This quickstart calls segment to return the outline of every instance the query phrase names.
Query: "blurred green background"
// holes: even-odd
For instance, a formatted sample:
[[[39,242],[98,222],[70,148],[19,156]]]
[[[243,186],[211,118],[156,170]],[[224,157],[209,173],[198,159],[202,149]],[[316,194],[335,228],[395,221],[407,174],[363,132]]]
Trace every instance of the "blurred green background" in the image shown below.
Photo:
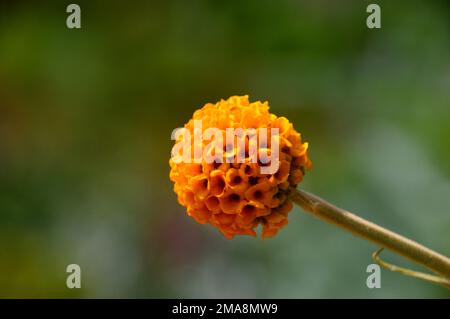
[[[272,113],[288,117],[309,143],[314,169],[308,173],[301,187],[368,219],[399,232],[450,256],[450,4],[446,1],[376,1],[381,7],[382,28],[370,30],[366,26],[368,1],[177,1],[75,1],[81,6],[82,29],[66,29],[66,7],[70,2],[1,1],[0,9],[0,297],[169,297],[342,298],[450,297],[445,289],[383,270],[380,290],[366,288],[366,268],[376,247],[294,209],[289,224],[276,237],[266,240],[242,237],[229,241],[212,227],[200,225],[186,216],[184,208],[178,205],[168,177],[172,129],[182,126],[199,106],[233,95],[249,94],[251,100],[269,100]],[[82,268],[82,289],[67,289],[65,267],[74,262]],[[409,267],[415,267],[387,252],[384,259]]]

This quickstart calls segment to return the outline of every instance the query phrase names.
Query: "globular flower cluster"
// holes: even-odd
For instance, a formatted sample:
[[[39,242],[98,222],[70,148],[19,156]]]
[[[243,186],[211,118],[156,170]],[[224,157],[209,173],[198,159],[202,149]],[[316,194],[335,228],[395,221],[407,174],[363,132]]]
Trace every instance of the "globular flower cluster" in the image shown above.
[[[208,223],[219,229],[228,238],[232,238],[236,235],[247,235],[256,236],[255,228],[262,224],[262,238],[274,236],[284,226],[288,223],[288,214],[293,206],[289,196],[290,192],[300,183],[306,170],[312,166],[307,153],[308,143],[302,143],[300,134],[294,130],[293,125],[284,117],[278,117],[270,113],[268,102],[263,102],[258,101],[250,103],[247,96],[232,96],[226,100],[222,100],[214,104],[209,103],[194,113],[193,117],[184,127],[194,135],[194,120],[202,120],[202,130],[212,127],[220,129],[225,134],[226,128],[238,128],[259,130],[263,128],[279,128],[279,168],[274,174],[262,174],[260,170],[262,163],[254,163],[247,157],[243,163],[235,162],[227,163],[224,158],[230,156],[229,150],[224,151],[222,163],[218,162],[208,163],[204,161],[200,163],[176,163],[172,158],[170,162],[170,178],[174,183],[174,190],[178,197],[179,203],[187,208],[187,214],[202,224]],[[235,145],[234,155],[241,151]]]

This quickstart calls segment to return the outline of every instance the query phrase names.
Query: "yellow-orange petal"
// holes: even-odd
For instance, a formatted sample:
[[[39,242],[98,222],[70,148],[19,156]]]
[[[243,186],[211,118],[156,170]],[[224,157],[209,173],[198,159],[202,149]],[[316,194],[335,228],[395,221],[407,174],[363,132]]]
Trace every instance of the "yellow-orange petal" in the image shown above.
[[[197,163],[183,163],[182,167],[182,171],[181,173],[188,176],[196,176],[202,173],[202,168],[201,164]]]
[[[278,118],[272,122],[272,127],[274,128],[278,128],[279,130],[279,135],[284,136],[285,136],[290,133],[292,126],[292,125],[288,120],[288,119],[284,117],[280,117]]]
[[[219,199],[215,196],[211,195],[206,198],[205,203],[206,207],[212,212],[216,214],[221,212],[220,203]]]
[[[273,176],[279,184],[288,180],[290,169],[290,162],[284,160],[280,162],[280,165],[278,170]]]
[[[262,236],[263,239],[275,236],[277,234],[278,230],[277,228],[268,226],[269,225],[263,225]]]
[[[241,175],[241,176],[244,175],[249,177],[251,176],[255,177],[258,175],[259,171],[259,166],[255,163],[245,162],[247,163],[242,163],[240,167]]]
[[[252,204],[248,203],[243,206],[239,214],[238,215],[238,222],[241,224],[248,224],[252,223],[257,216],[257,210],[261,208],[258,208]]]
[[[221,170],[215,170],[210,173],[209,188],[210,194],[216,196],[221,196],[224,194],[226,187],[225,173]]]
[[[232,215],[227,214],[223,213],[218,213],[220,214],[213,214],[211,219],[212,219],[213,222],[218,225],[229,225],[233,223],[234,221],[234,216]]]
[[[188,180],[185,175],[183,175],[178,172],[174,170],[173,169],[170,173],[170,179],[177,184],[187,184],[188,182]]]
[[[185,190],[184,192],[180,193],[178,198],[179,198],[180,203],[185,206],[189,206],[193,207],[196,204],[195,199],[195,194],[190,190]]]
[[[269,182],[267,178],[260,178],[257,184],[249,188],[245,193],[245,198],[249,201],[257,202],[269,207],[273,207],[276,205],[276,201],[273,197],[276,191],[276,187],[272,187]]]
[[[289,182],[287,181],[285,181],[281,183],[278,185],[279,188],[283,190],[287,190],[289,187]]]
[[[251,187],[245,192],[245,196],[248,201],[252,201],[257,202],[263,204],[263,200],[265,193],[269,191],[270,187],[270,185],[266,182],[257,182],[259,183]]]
[[[301,143],[294,145],[291,149],[290,154],[295,157],[298,157],[303,156],[306,154],[308,147],[308,143],[300,144]]]
[[[187,209],[188,215],[189,215],[195,219],[198,223],[203,224],[207,223],[209,220],[211,216],[211,212],[205,207],[201,208],[195,208],[197,209],[189,208]]]
[[[232,168],[231,167],[226,174],[226,182],[229,187],[233,190],[237,192],[242,193],[249,187],[248,181],[248,177],[244,174],[245,175],[241,175],[238,169]]]
[[[277,212],[281,214],[286,215],[292,210],[293,206],[293,204],[291,200],[286,200],[278,209],[277,207]]]
[[[208,183],[208,178],[206,174],[202,174],[191,178],[190,182],[190,186],[196,198],[197,198],[201,201],[205,199],[209,194]]]
[[[264,216],[270,214],[270,210],[269,209],[259,205],[256,203],[250,202],[246,204],[245,204],[242,208],[238,215],[237,220],[239,224],[244,225],[248,225],[253,223],[257,217]]]
[[[241,209],[245,202],[242,197],[242,195],[232,190],[230,190],[225,194],[221,197],[219,198],[220,204],[220,206],[223,212],[227,214],[237,214]]]
[[[301,169],[296,169],[292,171],[291,172],[289,178],[290,183],[296,185],[300,183],[303,177],[303,171],[302,173]]]
[[[278,212],[272,212],[271,214],[264,217],[266,221],[270,224],[277,224],[286,219],[286,217],[285,215]]]

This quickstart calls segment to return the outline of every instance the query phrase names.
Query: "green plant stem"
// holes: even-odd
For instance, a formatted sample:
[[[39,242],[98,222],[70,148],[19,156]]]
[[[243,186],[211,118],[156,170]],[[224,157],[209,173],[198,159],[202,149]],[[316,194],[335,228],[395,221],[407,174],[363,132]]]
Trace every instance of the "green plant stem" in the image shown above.
[[[424,266],[447,279],[450,280],[450,260],[449,258],[430,249],[416,242],[355,215],[333,205],[313,194],[298,189],[291,194],[292,200],[303,208],[307,212],[318,218],[347,230],[357,236],[365,239],[405,257],[414,262]]]
[[[384,268],[394,272],[397,272],[406,276],[412,277],[433,283],[434,284],[440,285],[450,290],[450,279],[447,279],[441,276],[437,276],[425,273],[415,271],[388,263],[382,260],[379,256],[383,249],[382,247],[372,254],[373,260],[379,265]]]

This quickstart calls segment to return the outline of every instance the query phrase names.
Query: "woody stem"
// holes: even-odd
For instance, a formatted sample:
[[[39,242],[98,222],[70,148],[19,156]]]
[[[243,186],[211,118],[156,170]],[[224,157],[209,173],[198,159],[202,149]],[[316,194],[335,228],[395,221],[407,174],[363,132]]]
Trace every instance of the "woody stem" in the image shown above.
[[[340,227],[352,233],[357,236],[370,241],[380,246],[403,256],[416,263],[424,266],[447,279],[450,280],[450,260],[449,258],[430,249],[416,242],[355,215],[331,204],[317,196],[301,190],[295,190],[291,196],[292,200],[313,216]]]

